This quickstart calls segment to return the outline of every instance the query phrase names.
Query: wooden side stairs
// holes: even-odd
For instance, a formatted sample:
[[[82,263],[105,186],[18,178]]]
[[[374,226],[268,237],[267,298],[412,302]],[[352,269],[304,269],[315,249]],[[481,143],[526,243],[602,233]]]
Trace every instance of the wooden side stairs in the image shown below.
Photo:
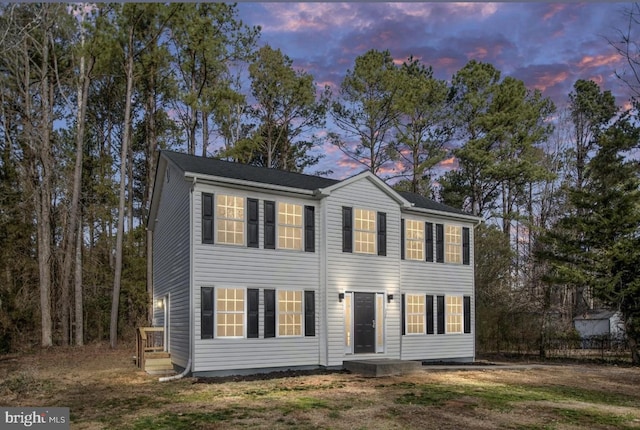
[[[169,352],[164,351],[164,331],[163,327],[139,327],[137,332],[136,353],[136,363],[138,367],[144,370],[151,375],[155,375],[168,376],[176,373],[173,366]]]

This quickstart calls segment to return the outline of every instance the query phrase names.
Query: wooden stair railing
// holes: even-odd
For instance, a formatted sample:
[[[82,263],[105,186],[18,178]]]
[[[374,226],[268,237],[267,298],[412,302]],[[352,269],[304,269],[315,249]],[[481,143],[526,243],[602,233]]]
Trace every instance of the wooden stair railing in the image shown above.
[[[156,353],[164,351],[164,327],[139,327],[137,332],[136,351],[136,363],[138,368],[145,369],[146,353]]]

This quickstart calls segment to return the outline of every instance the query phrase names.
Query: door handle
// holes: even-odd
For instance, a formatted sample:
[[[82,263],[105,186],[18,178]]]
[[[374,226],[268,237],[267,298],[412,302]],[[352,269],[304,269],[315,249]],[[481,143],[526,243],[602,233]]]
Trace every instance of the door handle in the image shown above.
[[[372,328],[374,328],[375,330],[376,326],[376,321],[374,320],[372,320]]]

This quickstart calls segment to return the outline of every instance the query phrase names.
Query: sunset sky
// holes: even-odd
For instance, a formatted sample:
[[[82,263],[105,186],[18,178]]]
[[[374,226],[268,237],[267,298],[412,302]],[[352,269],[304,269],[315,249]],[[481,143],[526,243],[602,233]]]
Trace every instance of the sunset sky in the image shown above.
[[[262,26],[261,43],[280,49],[293,60],[294,68],[311,72],[320,88],[327,84],[337,91],[347,69],[353,68],[355,58],[370,49],[389,50],[399,64],[412,55],[433,68],[435,77],[448,80],[471,59],[491,63],[504,74],[523,80],[529,89],[539,89],[559,106],[564,105],[575,81],[579,79],[591,79],[616,96],[618,104],[625,104],[629,98],[627,90],[614,74],[624,72],[624,63],[607,40],[619,40],[619,30],[625,30],[628,24],[624,11],[630,7],[630,3],[488,3],[478,2],[456,3],[441,2],[433,3],[293,3],[289,2],[261,3],[239,2],[239,16],[245,24]],[[335,148],[325,147],[326,156],[320,168],[331,167],[334,171],[333,177],[339,178],[356,173],[363,169],[346,160]]]

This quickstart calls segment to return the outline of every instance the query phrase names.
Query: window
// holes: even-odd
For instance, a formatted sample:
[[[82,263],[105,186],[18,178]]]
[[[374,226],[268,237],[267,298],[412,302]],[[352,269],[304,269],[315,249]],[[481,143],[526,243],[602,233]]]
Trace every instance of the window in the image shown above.
[[[245,303],[245,290],[236,288],[216,288],[216,337],[244,337]]]
[[[353,349],[352,344],[352,293],[345,293],[344,304],[344,320],[345,324],[344,329],[345,336],[344,340],[345,344],[345,353],[352,353]]]
[[[217,243],[240,245],[244,244],[244,199],[241,197],[225,195],[217,195]]]
[[[288,203],[278,202],[278,248],[283,249],[302,250],[302,206]]]
[[[406,302],[405,306],[406,312],[406,334],[425,334],[425,295],[415,295],[407,294],[405,297]]]
[[[446,296],[446,333],[463,333],[463,298],[460,296]]]
[[[376,237],[377,233],[376,228],[376,211],[355,208],[355,221],[354,225],[355,239],[355,253],[363,253],[374,254],[376,251]]]
[[[406,259],[413,260],[424,260],[424,223],[416,220],[405,220],[405,227],[406,231],[405,235]]]
[[[302,336],[302,291],[282,291],[278,291],[278,336]]]
[[[462,228],[459,226],[445,225],[445,262],[450,263],[462,263]]]

